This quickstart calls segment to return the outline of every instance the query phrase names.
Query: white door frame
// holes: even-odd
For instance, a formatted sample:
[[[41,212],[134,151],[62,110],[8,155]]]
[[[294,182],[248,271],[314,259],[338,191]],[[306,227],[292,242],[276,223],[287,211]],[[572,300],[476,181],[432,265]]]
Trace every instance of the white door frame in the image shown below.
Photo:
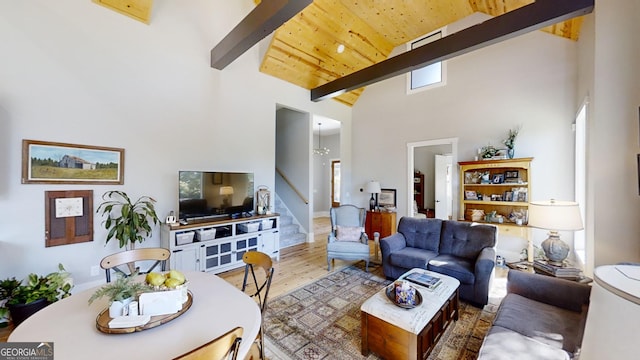
[[[429,140],[407,143],[407,175],[406,179],[407,199],[407,212],[408,216],[413,216],[413,207],[414,195],[413,191],[414,167],[414,154],[415,148],[427,146],[442,145],[451,145],[452,164],[457,164],[457,152],[458,138],[444,138],[442,139]],[[457,210],[455,206],[457,200],[456,196],[458,192],[454,191],[457,177],[457,167],[454,166],[452,170],[452,180],[453,207],[452,212],[455,218],[456,210]]]

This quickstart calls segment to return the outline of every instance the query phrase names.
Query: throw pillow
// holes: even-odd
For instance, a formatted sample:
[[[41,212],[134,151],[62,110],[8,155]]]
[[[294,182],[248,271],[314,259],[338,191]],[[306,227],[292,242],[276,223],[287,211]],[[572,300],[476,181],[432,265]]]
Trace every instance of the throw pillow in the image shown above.
[[[336,230],[336,239],[339,241],[360,241],[361,233],[365,230],[361,227],[350,227],[337,225]]]

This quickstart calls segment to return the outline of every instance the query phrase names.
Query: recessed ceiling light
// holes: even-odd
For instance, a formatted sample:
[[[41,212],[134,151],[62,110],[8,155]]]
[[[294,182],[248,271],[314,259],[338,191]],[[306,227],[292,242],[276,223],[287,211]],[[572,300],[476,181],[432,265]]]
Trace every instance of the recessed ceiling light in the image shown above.
[[[345,46],[343,44],[339,44],[337,48],[337,52],[339,53],[343,53],[345,49]]]

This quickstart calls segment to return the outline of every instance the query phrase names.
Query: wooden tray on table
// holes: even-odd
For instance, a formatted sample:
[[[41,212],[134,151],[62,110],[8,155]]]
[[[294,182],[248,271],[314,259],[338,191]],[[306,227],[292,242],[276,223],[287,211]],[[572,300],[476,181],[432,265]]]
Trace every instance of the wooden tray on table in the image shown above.
[[[188,290],[187,297],[187,301],[182,305],[182,309],[177,312],[178,313],[164,315],[152,316],[149,322],[143,325],[133,327],[121,328],[110,328],[109,323],[112,319],[109,315],[109,308],[104,309],[96,318],[96,328],[103,333],[112,334],[124,334],[142,331],[153,328],[171,321],[185,313],[191,306],[193,302],[193,294]]]

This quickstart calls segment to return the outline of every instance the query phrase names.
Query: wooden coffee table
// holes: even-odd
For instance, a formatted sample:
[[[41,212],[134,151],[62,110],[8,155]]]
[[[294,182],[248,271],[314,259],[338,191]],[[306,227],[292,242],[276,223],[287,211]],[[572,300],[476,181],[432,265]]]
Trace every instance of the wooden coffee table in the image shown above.
[[[361,307],[361,330],[362,334],[361,353],[366,357],[371,351],[386,359],[425,359],[431,351],[452,320],[458,320],[459,299],[458,301],[460,281],[452,277],[422,269],[413,269],[399,277],[402,278],[412,272],[422,272],[442,279],[442,284],[432,291],[416,284],[411,283],[422,295],[423,301],[421,305],[411,309],[405,309],[396,305],[389,300],[385,293],[386,288],[377,293],[363,303]]]

